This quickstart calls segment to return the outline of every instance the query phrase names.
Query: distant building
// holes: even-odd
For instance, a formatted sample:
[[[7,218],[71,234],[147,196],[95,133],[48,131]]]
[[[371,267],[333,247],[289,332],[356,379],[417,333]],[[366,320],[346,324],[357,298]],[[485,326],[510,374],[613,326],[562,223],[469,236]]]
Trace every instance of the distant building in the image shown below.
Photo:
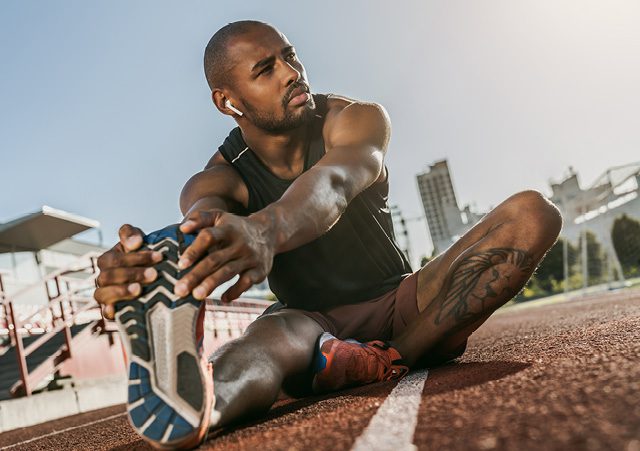
[[[447,161],[447,159],[434,162],[426,171],[417,175],[418,186],[435,254],[442,252],[454,242],[484,215],[480,213],[473,212],[468,205],[461,211],[458,205]]]
[[[611,181],[606,178],[601,179],[601,183],[597,183],[586,189],[581,189],[577,173],[570,166],[568,175],[563,181],[551,184],[552,194],[551,200],[561,209],[565,221],[573,222],[579,217],[588,211],[597,210],[615,197]]]
[[[589,188],[581,188],[578,175],[571,167],[566,178],[560,182],[551,184],[552,194],[551,199],[558,207],[563,215],[564,221],[562,236],[575,243],[579,240],[580,234],[588,230],[594,233],[609,258],[610,268],[614,268],[621,274],[621,268],[612,244],[611,231],[615,220],[624,214],[640,221],[640,162],[607,169]]]

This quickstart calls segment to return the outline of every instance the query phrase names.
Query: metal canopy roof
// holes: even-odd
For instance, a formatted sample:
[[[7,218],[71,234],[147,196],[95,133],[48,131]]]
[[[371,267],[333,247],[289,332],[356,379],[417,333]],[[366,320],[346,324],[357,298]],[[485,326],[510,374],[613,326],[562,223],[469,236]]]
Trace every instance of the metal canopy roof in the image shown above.
[[[99,226],[99,222],[49,207],[45,206],[40,211],[26,215],[4,224],[0,224],[0,252],[39,251],[81,232]]]

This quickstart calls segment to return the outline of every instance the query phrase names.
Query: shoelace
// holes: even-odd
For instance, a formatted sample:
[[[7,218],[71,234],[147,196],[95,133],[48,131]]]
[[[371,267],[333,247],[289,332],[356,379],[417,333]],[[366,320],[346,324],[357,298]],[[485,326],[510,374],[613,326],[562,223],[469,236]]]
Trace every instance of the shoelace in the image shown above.
[[[378,364],[375,368],[375,376],[368,370],[372,369],[367,364],[368,359],[364,358],[359,363],[366,368],[367,382],[393,380],[401,377],[409,371],[406,366],[395,364],[391,361],[391,357],[387,351],[389,345],[380,341],[372,341],[361,347],[362,351],[366,354],[374,356]],[[363,373],[359,367],[356,373],[361,376]]]
[[[385,357],[386,357],[384,366],[385,370],[380,376],[382,381],[394,380],[402,377],[410,370],[407,366],[397,363],[393,363],[396,361],[391,361],[388,353],[384,353]],[[380,347],[384,350],[387,350],[389,347],[388,343],[380,342],[384,345]],[[379,346],[377,342],[373,346]]]
[[[409,371],[408,367],[400,365],[393,365],[384,373],[382,381],[385,381],[398,379],[404,376]]]

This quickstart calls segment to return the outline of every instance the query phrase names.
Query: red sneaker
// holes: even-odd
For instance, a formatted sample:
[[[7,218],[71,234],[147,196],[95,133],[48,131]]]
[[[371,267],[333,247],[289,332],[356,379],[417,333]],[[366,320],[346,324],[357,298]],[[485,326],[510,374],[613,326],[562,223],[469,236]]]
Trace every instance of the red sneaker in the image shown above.
[[[320,338],[319,349],[315,361],[315,375],[313,380],[312,387],[315,393],[322,393],[375,382],[399,379],[405,375],[410,369],[403,364],[401,356],[398,351],[387,343],[378,340],[362,343],[355,340],[340,340],[328,333],[324,333]]]

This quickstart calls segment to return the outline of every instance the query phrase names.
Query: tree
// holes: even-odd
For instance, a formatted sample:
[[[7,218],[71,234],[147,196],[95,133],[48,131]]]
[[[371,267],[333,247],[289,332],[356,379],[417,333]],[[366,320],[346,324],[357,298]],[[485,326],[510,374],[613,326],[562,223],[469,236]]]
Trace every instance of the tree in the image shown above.
[[[553,292],[554,280],[557,284],[564,280],[563,253],[564,238],[560,238],[547,253],[537,270],[534,277],[541,288],[548,292]],[[567,241],[568,257],[567,255],[569,268],[576,264],[578,253],[577,248]]]
[[[615,220],[612,229],[611,233],[613,244],[615,250],[623,270],[625,277],[631,277],[640,274],[640,221],[630,218],[624,214]]]
[[[587,265],[588,284],[595,284],[601,282],[605,271],[605,255],[601,245],[598,241],[596,236],[592,231],[587,231],[586,234]],[[579,251],[582,252],[582,248],[583,234],[581,234],[578,246]]]

